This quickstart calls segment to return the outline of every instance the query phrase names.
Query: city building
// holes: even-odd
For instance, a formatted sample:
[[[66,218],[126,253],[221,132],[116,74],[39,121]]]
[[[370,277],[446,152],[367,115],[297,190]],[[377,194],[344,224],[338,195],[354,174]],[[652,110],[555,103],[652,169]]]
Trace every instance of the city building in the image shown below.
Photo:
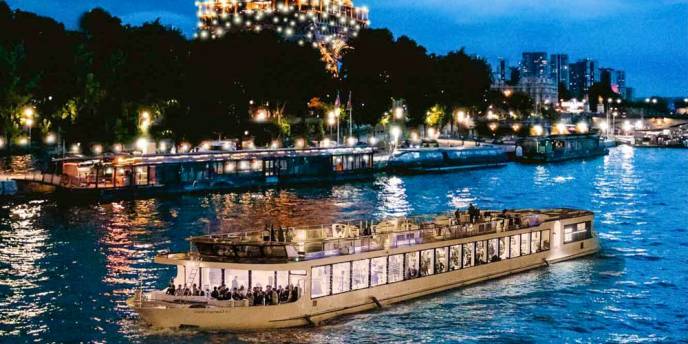
[[[546,52],[525,52],[522,54],[521,69],[521,77],[528,78],[547,78],[550,76],[550,72],[548,63],[547,54]]]
[[[587,58],[578,61],[569,65],[569,79],[570,77],[569,89],[572,95],[578,99],[582,99],[586,97],[589,90],[593,84],[600,81],[600,75],[597,61]]]
[[[566,89],[568,89],[570,84],[569,71],[569,58],[567,54],[550,54],[550,60],[549,64],[550,68],[550,74],[552,79],[556,85],[563,84]]]
[[[351,38],[356,36],[360,29],[369,26],[367,7],[355,7],[352,0],[341,0],[335,1],[323,0],[206,0],[196,2],[198,21],[198,31],[195,36],[202,39],[222,37],[226,33],[232,31],[253,31],[272,30],[282,35],[286,38],[297,42],[301,45],[309,44],[320,50],[329,70],[336,74],[342,50],[346,47],[346,42]]]
[[[627,90],[625,78],[625,72],[622,70],[616,70],[612,68],[600,68],[600,81],[611,86],[612,91],[620,95],[621,97],[626,98]]]
[[[496,82],[501,82],[505,83],[510,80],[510,76],[511,77],[507,59],[501,58],[499,58],[497,61],[496,67],[494,71],[494,76],[493,80]]]

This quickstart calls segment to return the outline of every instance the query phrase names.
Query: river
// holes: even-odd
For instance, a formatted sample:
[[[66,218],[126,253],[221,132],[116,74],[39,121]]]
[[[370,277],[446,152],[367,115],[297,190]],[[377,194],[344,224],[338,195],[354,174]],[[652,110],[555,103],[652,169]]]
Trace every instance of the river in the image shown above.
[[[544,165],[511,164],[503,168],[414,176],[378,176],[374,181],[319,187],[278,189],[255,192],[197,195],[85,205],[63,205],[47,199],[0,206],[0,342],[50,341],[119,342],[310,342],[333,343],[364,342],[675,342],[688,340],[688,150],[639,149],[623,146],[612,149],[609,156],[592,160]],[[390,306],[378,311],[342,317],[320,327],[241,334],[150,330],[126,307],[125,300],[137,287],[162,288],[173,274],[173,269],[150,263],[159,252],[187,250],[189,235],[234,231],[270,223],[290,225],[329,223],[329,221],[441,212],[467,206],[470,201],[484,208],[573,207],[594,210],[597,215],[595,223],[603,249],[598,255]]]

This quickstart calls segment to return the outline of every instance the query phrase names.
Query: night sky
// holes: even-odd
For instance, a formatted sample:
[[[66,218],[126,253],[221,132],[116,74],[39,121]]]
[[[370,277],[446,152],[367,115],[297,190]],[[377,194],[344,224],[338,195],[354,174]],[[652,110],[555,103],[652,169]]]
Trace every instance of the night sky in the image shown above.
[[[637,97],[655,95],[684,97],[688,95],[688,0],[363,0],[355,0],[356,4],[370,7],[372,26],[387,27],[396,35],[408,35],[435,53],[442,53],[463,47],[470,53],[481,55],[492,62],[499,57],[506,57],[512,65],[518,63],[521,51],[567,52],[572,60],[588,57],[597,59],[602,66],[626,70],[628,85],[635,88]],[[122,18],[127,23],[137,24],[158,18],[164,23],[180,28],[188,35],[192,34],[196,23],[194,0],[8,0],[9,6],[53,17],[63,22],[70,28],[74,28],[80,14],[91,8],[99,6]]]

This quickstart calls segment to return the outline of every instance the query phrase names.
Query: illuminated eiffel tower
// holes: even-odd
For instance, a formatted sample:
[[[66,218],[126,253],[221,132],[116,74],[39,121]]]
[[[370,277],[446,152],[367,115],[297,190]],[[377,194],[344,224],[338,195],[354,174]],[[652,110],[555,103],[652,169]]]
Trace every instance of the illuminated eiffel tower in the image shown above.
[[[225,33],[238,30],[259,32],[263,30],[272,30],[301,45],[311,45],[320,51],[327,70],[338,76],[338,66],[342,53],[348,48],[347,41],[358,34],[359,30],[369,25],[367,7],[354,7],[352,0],[208,0],[195,2],[198,8],[198,31],[195,36],[201,39],[210,39],[222,37]]]

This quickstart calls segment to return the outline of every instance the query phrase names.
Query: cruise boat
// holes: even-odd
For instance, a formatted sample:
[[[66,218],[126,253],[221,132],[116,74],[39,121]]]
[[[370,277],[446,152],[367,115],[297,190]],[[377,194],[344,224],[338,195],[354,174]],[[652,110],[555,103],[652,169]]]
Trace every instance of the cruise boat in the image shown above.
[[[516,161],[529,163],[554,162],[590,158],[606,155],[610,152],[598,134],[574,134],[570,135],[554,135],[538,137],[530,137],[518,140],[516,146],[514,157]]]
[[[483,147],[465,148],[439,147],[433,148],[416,148],[398,149],[392,154],[387,162],[386,169],[395,172],[407,172],[411,173],[424,172],[433,172],[450,171],[462,169],[472,169],[486,167],[493,167],[504,166],[508,161],[508,156],[505,150],[499,147],[489,146],[481,146]]]
[[[319,325],[324,321],[341,315],[371,310],[407,300],[487,280],[501,277],[596,253],[599,249],[598,237],[593,229],[594,216],[593,212],[571,209],[550,209],[546,210],[514,210],[465,212],[406,218],[390,218],[378,222],[366,221],[338,223],[322,226],[203,236],[190,238],[190,252],[162,254],[156,257],[155,262],[176,267],[176,275],[170,283],[176,288],[163,290],[137,291],[127,302],[146,322],[156,328],[191,328],[238,331]]]

